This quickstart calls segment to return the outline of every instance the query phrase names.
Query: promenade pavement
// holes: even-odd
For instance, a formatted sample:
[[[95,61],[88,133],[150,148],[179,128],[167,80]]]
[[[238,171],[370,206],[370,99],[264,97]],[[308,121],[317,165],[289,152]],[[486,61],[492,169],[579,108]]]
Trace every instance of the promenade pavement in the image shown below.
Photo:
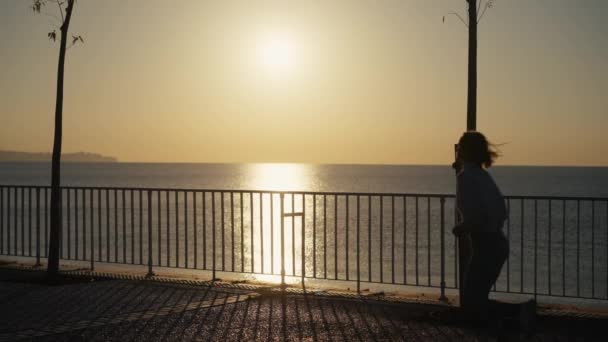
[[[43,272],[6,267],[0,267],[0,341],[32,340],[39,341],[187,341],[192,340],[229,341],[279,340],[294,341],[473,341],[496,340],[485,328],[466,325],[456,320],[437,318],[437,312],[454,312],[455,308],[411,302],[385,302],[374,299],[349,296],[332,296],[290,291],[282,295],[280,291],[259,287],[189,281],[145,280],[136,277],[90,274],[79,272],[66,274],[57,284],[43,283]],[[508,328],[503,336],[504,340],[559,341],[604,340],[606,321],[596,317],[575,317],[564,315],[540,316],[538,328],[533,336],[523,338],[516,328]]]

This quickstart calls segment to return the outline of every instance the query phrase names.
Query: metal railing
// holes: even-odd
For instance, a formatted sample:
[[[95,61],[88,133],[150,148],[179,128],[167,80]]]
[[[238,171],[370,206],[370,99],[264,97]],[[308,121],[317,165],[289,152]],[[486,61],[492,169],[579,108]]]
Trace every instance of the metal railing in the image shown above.
[[[62,187],[63,223],[60,251],[61,259],[87,262],[93,270],[96,263],[115,263],[147,266],[150,276],[155,267],[166,267],[205,270],[216,280],[218,272],[273,275],[283,283],[289,278],[336,280],[352,282],[360,292],[363,284],[407,285],[439,288],[444,299],[445,290],[458,288],[459,276],[456,239],[451,232],[455,219],[454,195],[444,194],[347,193],[93,187]],[[506,200],[510,212],[504,231],[510,242],[510,256],[494,289],[499,292],[541,296],[584,298],[608,300],[608,198],[508,196]],[[0,255],[35,257],[38,263],[46,256],[49,231],[50,187],[0,185]]]

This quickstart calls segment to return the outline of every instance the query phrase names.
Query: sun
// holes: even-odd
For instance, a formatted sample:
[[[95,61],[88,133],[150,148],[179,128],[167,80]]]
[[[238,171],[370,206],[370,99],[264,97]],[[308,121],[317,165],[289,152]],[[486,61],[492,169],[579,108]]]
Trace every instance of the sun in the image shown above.
[[[260,65],[267,71],[273,74],[280,74],[285,73],[293,69],[297,61],[297,49],[293,38],[289,35],[285,33],[273,33],[260,38],[257,47],[257,55]]]

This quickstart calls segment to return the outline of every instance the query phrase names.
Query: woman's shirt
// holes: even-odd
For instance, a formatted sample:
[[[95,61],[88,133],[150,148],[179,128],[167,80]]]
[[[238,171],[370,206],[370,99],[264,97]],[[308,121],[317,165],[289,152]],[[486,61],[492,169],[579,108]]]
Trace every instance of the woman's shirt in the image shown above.
[[[457,207],[461,216],[462,223],[474,226],[474,231],[489,232],[496,232],[501,230],[507,215],[504,199],[500,191],[491,176],[485,169],[470,163],[464,163],[464,166],[457,176]]]

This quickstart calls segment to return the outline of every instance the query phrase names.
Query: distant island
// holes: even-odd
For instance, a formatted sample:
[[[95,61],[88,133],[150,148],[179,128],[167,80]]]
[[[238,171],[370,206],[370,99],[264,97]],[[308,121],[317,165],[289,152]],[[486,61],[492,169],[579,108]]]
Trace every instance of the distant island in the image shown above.
[[[30,152],[6,151],[0,150],[0,162],[50,162],[52,158],[51,153],[45,152],[34,153]],[[68,153],[62,154],[62,162],[99,162],[114,163],[118,161],[117,158],[113,157],[105,156],[98,154],[86,152],[78,152],[74,153]]]

